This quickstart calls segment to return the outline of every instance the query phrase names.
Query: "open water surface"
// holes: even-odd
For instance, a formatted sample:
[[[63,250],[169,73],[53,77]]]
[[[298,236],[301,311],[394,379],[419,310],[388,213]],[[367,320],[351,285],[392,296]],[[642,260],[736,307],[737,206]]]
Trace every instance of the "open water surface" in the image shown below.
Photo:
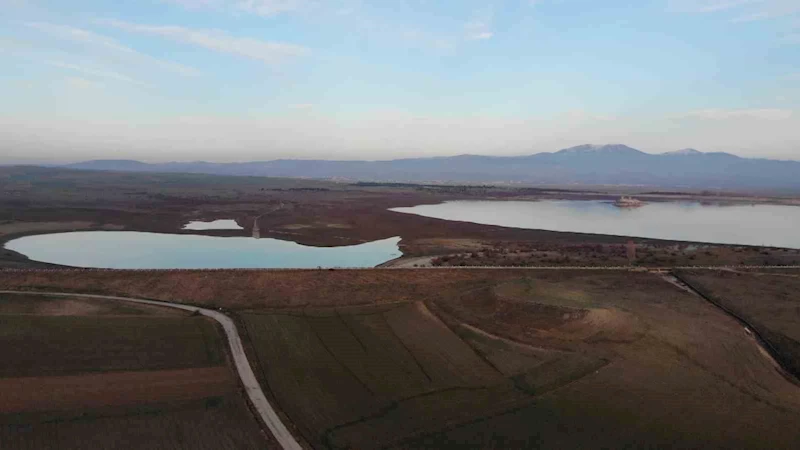
[[[713,243],[800,248],[800,207],[779,205],[707,205],[694,202],[652,202],[638,208],[619,208],[606,201],[453,201],[440,204],[398,208],[391,210],[434,218],[519,228],[569,232],[576,232]]]
[[[255,268],[373,267],[402,255],[398,246],[400,238],[396,237],[352,246],[330,247],[311,247],[292,242],[266,238],[260,239],[249,237],[221,237],[184,234],[180,235],[123,231],[88,231],[28,236],[9,241],[5,247],[23,254],[34,260],[70,266],[90,268],[143,269]]]
[[[188,230],[242,230],[243,228],[234,220],[216,220],[212,221],[192,221],[183,226],[183,229]]]

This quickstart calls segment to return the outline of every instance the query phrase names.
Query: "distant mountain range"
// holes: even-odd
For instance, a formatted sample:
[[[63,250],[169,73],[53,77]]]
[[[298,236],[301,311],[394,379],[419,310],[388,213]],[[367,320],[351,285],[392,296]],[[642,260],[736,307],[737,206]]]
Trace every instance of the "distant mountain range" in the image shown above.
[[[373,161],[295,160],[288,159],[239,163],[175,162],[152,164],[129,160],[96,160],[71,164],[63,167],[79,169],[139,172],[175,172],[246,176],[261,176],[351,180],[356,181],[558,184],[607,185],[631,185],[712,189],[800,189],[800,162],[744,158],[726,153],[705,153],[690,148],[661,154],[651,154],[623,145],[582,145],[558,151],[506,157],[470,155]]]

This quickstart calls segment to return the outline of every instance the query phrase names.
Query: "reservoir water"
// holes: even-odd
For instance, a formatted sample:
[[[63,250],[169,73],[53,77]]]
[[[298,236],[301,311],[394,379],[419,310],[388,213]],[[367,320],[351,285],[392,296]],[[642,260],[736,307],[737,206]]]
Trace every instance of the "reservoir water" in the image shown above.
[[[402,255],[398,247],[399,237],[350,246],[332,247],[310,247],[291,242],[272,239],[257,239],[249,237],[223,237],[111,231],[89,231],[29,236],[9,241],[5,247],[23,254],[34,260],[77,267],[127,269],[154,269],[255,268],[372,267]]]
[[[188,230],[242,230],[243,228],[234,220],[216,220],[212,221],[192,221],[183,226],[183,229]]]
[[[393,208],[392,211],[421,215],[426,217],[518,228],[603,234],[699,242],[800,248],[800,207],[777,205],[706,205],[695,202],[652,202],[638,208],[619,208],[607,201],[453,201],[434,205],[422,205],[413,207]]]

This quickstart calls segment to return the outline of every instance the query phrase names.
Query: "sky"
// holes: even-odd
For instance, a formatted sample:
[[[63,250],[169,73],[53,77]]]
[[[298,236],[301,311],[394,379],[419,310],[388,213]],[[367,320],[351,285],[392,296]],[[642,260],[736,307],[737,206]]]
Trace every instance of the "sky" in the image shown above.
[[[800,0],[295,0],[0,0],[0,164],[80,161],[90,159],[135,159],[145,161],[243,161],[285,158],[378,159],[465,154],[521,155],[585,144],[623,143],[654,154],[689,147],[704,151],[725,151],[744,156],[800,160]]]

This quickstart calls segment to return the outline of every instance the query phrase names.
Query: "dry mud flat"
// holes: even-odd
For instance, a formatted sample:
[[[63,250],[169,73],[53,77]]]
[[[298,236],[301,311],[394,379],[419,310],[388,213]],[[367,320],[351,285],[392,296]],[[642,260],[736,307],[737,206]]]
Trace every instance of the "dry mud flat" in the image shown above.
[[[238,391],[235,377],[226,363],[222,339],[212,323],[203,318],[166,309],[135,305],[122,305],[110,301],[9,295],[0,295],[0,355],[5,363],[0,368],[0,449],[168,448],[183,449],[259,449],[268,444]]]

